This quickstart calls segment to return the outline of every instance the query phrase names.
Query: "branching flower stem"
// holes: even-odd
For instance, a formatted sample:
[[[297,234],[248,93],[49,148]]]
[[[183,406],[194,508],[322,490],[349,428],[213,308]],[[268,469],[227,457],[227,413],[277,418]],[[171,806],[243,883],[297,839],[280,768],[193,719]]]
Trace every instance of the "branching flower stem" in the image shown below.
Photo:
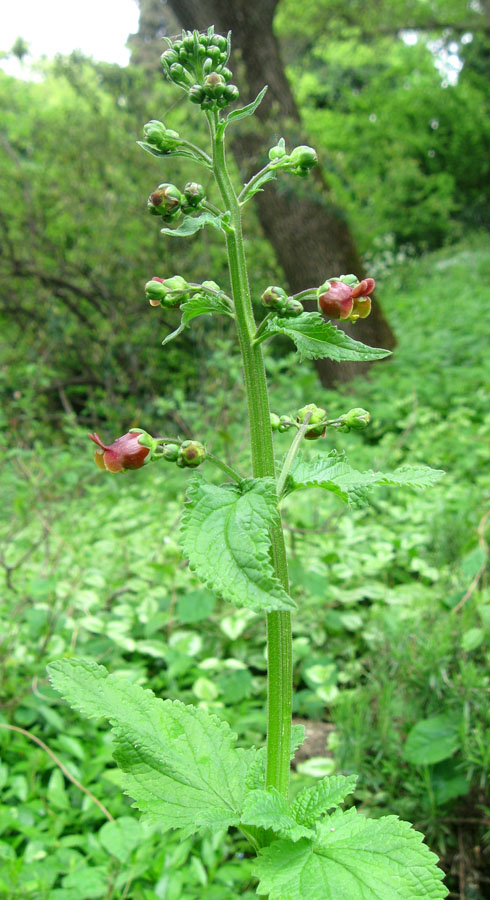
[[[303,422],[293,440],[285,459],[282,470],[277,481],[277,494],[280,501],[288,475],[299,450],[300,445],[308,430],[308,426],[312,413],[308,412],[305,416]]]
[[[227,170],[224,142],[224,129],[218,129],[218,113],[207,112],[213,150],[213,171],[226,209],[230,211],[230,226],[225,233],[238,336],[243,365],[249,416],[253,477],[275,477],[275,466],[266,378],[262,350],[254,341],[256,326],[253,313],[243,240],[240,204]],[[267,614],[268,668],[268,716],[266,774],[266,787],[275,787],[284,797],[288,794],[290,759],[292,698],[292,655],[291,616],[289,612],[275,611]],[[276,575],[287,592],[289,587],[286,553],[282,527],[279,520],[270,531],[273,563]]]

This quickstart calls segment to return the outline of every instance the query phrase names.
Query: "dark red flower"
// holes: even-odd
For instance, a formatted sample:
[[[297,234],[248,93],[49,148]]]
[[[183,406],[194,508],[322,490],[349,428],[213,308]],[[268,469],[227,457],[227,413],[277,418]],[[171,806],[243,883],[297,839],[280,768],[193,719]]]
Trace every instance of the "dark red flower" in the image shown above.
[[[147,433],[136,430],[127,433],[117,439],[109,446],[103,444],[97,433],[89,434],[89,438],[100,448],[95,451],[95,461],[98,467],[114,473],[121,472],[127,469],[138,469],[144,465],[150,451],[149,447],[142,445],[139,441],[140,437]]]

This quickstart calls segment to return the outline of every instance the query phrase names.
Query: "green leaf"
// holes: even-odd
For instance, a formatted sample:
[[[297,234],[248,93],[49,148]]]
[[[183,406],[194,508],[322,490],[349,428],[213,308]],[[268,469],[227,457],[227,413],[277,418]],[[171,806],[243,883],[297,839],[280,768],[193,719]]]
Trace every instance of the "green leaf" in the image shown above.
[[[292,805],[291,812],[295,820],[306,827],[310,827],[324,814],[329,810],[337,806],[350,794],[354,791],[358,776],[352,775],[347,777],[337,775],[324,778],[312,787],[306,788],[299,793]]]
[[[206,826],[222,829],[239,823],[246,777],[255,752],[234,748],[236,737],[225,722],[201,709],[174,701],[157,699],[152,692],[122,678],[108,674],[106,669],[89,660],[58,660],[47,667],[51,682],[70,704],[88,717],[107,717],[113,726],[117,745],[115,759],[126,774],[125,788],[148,818],[165,830],[179,827],[187,836]]]
[[[225,295],[216,294],[216,295],[209,294],[203,293],[194,294],[190,299],[183,302],[181,306],[182,314],[181,322],[178,328],[173,332],[166,336],[162,343],[163,346],[182,333],[192,320],[201,315],[224,314],[233,317],[233,312],[228,299]]]
[[[432,765],[450,757],[458,750],[460,745],[459,730],[459,720],[447,715],[440,715],[419,721],[412,729],[407,738],[403,752],[403,758],[410,763],[417,765]]]
[[[356,900],[440,900],[448,895],[448,891],[441,881],[443,874],[437,865],[437,858],[422,841],[424,837],[408,824],[392,816],[374,820],[358,815],[354,808],[347,812],[337,811],[322,824],[317,826],[317,836],[313,841],[305,838],[294,844],[291,840],[278,840],[262,850],[254,868],[254,873],[260,880],[257,891],[259,895],[269,895],[270,900]]]
[[[224,230],[225,218],[227,214],[217,216],[207,211],[203,211],[202,213],[196,216],[186,216],[181,224],[175,228],[171,228],[165,227],[161,229],[161,234],[168,234],[173,236],[184,237],[192,236],[207,225],[211,225],[218,230]]]
[[[306,837],[312,836],[311,830],[299,824],[293,816],[287,800],[274,787],[267,790],[261,789],[251,791],[245,798],[241,820],[244,825],[251,825],[267,829],[271,829],[294,842]]]
[[[285,487],[285,496],[294,490],[309,487],[319,487],[334,493],[351,506],[360,506],[369,501],[369,489],[376,485],[404,486],[418,489],[429,486],[441,478],[446,473],[423,465],[403,466],[390,473],[376,472],[360,472],[349,465],[343,455],[334,450],[325,456],[318,456],[311,460],[305,460],[299,454],[289,474]]]
[[[275,335],[284,335],[293,340],[296,345],[301,361],[306,359],[329,358],[338,361],[366,361],[380,359],[390,355],[390,351],[371,347],[354,340],[338,328],[325,321],[318,312],[306,312],[293,319],[286,319],[274,316],[269,319],[259,342]]]
[[[98,833],[99,840],[102,846],[122,863],[126,862],[132,852],[145,838],[140,824],[136,819],[128,817],[121,817],[113,821],[105,823],[101,828]]]
[[[269,528],[278,518],[275,482],[269,478],[244,480],[240,485],[230,484],[219,486],[208,484],[199,475],[189,486],[186,505],[182,520],[182,546],[191,566],[205,583],[229,602],[239,607],[247,607],[257,612],[294,608],[295,604],[274,574],[270,558]]]
[[[226,125],[252,115],[256,110],[262,101],[268,88],[267,84],[258,94],[254,101],[242,108],[236,109],[229,113],[224,124]]]
[[[192,159],[202,164],[204,162],[203,157],[198,154],[193,153],[191,149],[182,147],[182,148],[177,147],[171,150],[162,151],[150,144],[144,141],[137,141],[136,143],[147,152],[154,156],[159,158],[178,157]]]

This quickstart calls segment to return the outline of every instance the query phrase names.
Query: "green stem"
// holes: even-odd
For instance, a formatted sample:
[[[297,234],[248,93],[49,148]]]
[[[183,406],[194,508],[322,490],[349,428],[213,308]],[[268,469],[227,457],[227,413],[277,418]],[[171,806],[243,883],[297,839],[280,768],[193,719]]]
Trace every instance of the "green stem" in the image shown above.
[[[240,483],[244,479],[236,471],[221,459],[208,452],[206,454],[206,460],[209,461],[219,468],[228,475],[235,481]]]
[[[218,128],[217,114],[209,112],[207,116],[212,136],[214,173],[225,207],[230,213],[230,226],[226,234],[229,267],[238,336],[242,358],[249,416],[253,477],[275,477],[275,467],[266,376],[261,347],[252,343],[256,332],[243,241],[240,204],[227,171],[223,130]],[[268,664],[268,718],[266,772],[266,786],[274,786],[282,795],[287,796],[289,781],[292,701],[292,646],[290,613],[277,611],[267,614]],[[285,590],[289,591],[286,552],[282,527],[279,521],[270,531],[272,555],[275,572]]]
[[[270,162],[252,177],[243,188],[237,199],[240,206],[244,205],[250,197],[249,194],[250,192],[261,178],[267,171],[272,170],[276,167],[273,162]]]
[[[280,501],[288,474],[297,455],[301,443],[306,434],[311,416],[312,412],[308,412],[305,416],[302,424],[292,442],[284,462],[282,470],[277,481],[277,494]]]

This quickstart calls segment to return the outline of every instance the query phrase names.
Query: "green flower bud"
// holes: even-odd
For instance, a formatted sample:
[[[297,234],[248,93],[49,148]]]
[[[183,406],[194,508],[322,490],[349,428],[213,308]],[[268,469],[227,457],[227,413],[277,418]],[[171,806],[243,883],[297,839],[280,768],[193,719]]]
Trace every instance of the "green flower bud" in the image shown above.
[[[270,413],[270,421],[271,427],[273,431],[277,431],[280,427],[281,421],[279,416],[273,413]]]
[[[361,430],[367,427],[371,419],[370,413],[366,410],[362,408],[353,408],[347,413],[339,417],[342,424],[342,430]]]
[[[175,185],[165,183],[160,185],[155,191],[151,193],[148,199],[148,209],[155,214],[165,216],[179,213],[183,198],[181,193]]]
[[[284,289],[279,286],[269,286],[264,292],[261,297],[262,305],[268,308],[279,311],[283,310],[287,307],[288,298]]]
[[[281,138],[276,145],[269,150],[269,159],[272,161],[283,158],[286,154],[284,138]]]
[[[204,90],[202,86],[198,84],[194,84],[189,91],[189,100],[193,103],[197,104],[201,104],[204,100],[206,95]]]
[[[202,284],[202,288],[211,290],[212,291],[220,291],[220,287],[219,286],[216,282],[212,281],[203,281]]]
[[[225,87],[225,82],[223,76],[215,71],[212,71],[206,78],[204,82],[204,89],[208,96],[215,96],[215,91],[217,87]]]
[[[161,62],[165,67],[169,67],[173,64],[178,62],[179,56],[178,51],[174,48],[168,48],[161,56]]]
[[[221,70],[221,74],[227,83],[228,82],[229,82],[233,76],[233,75],[230,69],[226,67],[222,67]]]
[[[307,414],[310,412],[309,425],[317,427],[309,427],[304,437],[309,440],[314,440],[325,435],[325,426],[324,421],[327,415],[326,411],[322,408],[318,408],[314,403],[305,406],[300,409],[297,414],[297,420],[298,424],[302,424]],[[323,423],[317,426],[316,423]]]
[[[291,166],[304,168],[308,172],[318,161],[318,155],[314,149],[304,144],[293,149],[292,153],[290,155]]]
[[[190,207],[197,208],[203,200],[205,196],[204,188],[201,184],[194,182],[188,182],[184,188],[184,196],[187,202]]]
[[[169,76],[170,80],[179,85],[187,84],[188,82],[189,76],[186,70],[181,63],[173,63],[169,69]]]
[[[304,308],[301,302],[293,297],[288,297],[287,304],[285,310],[281,313],[286,317],[296,317],[300,315],[304,312]]]
[[[228,84],[225,88],[223,92],[223,97],[229,103],[236,101],[239,97],[239,90],[237,86],[232,84]]]
[[[284,415],[280,417],[280,423],[278,429],[278,431],[282,433],[288,430],[295,425],[294,419],[288,415]]]
[[[180,445],[177,463],[180,465],[193,468],[198,466],[206,459],[206,451],[204,446],[201,442],[195,441],[185,441]]]
[[[189,298],[189,286],[185,279],[177,275],[163,280],[163,285],[168,293],[162,301],[162,305],[167,308],[173,308],[180,305],[183,302]]]
[[[145,285],[145,293],[147,298],[152,306],[159,306],[164,299],[167,293],[167,289],[164,284],[163,279],[155,277]]]
[[[172,462],[176,462],[178,457],[179,451],[179,445],[172,443],[167,443],[163,445],[161,454],[165,460]]]
[[[180,140],[178,132],[166,128],[164,124],[156,120],[152,120],[144,126],[143,130],[146,141],[151,145],[163,153],[168,152],[173,149],[179,144]]]

